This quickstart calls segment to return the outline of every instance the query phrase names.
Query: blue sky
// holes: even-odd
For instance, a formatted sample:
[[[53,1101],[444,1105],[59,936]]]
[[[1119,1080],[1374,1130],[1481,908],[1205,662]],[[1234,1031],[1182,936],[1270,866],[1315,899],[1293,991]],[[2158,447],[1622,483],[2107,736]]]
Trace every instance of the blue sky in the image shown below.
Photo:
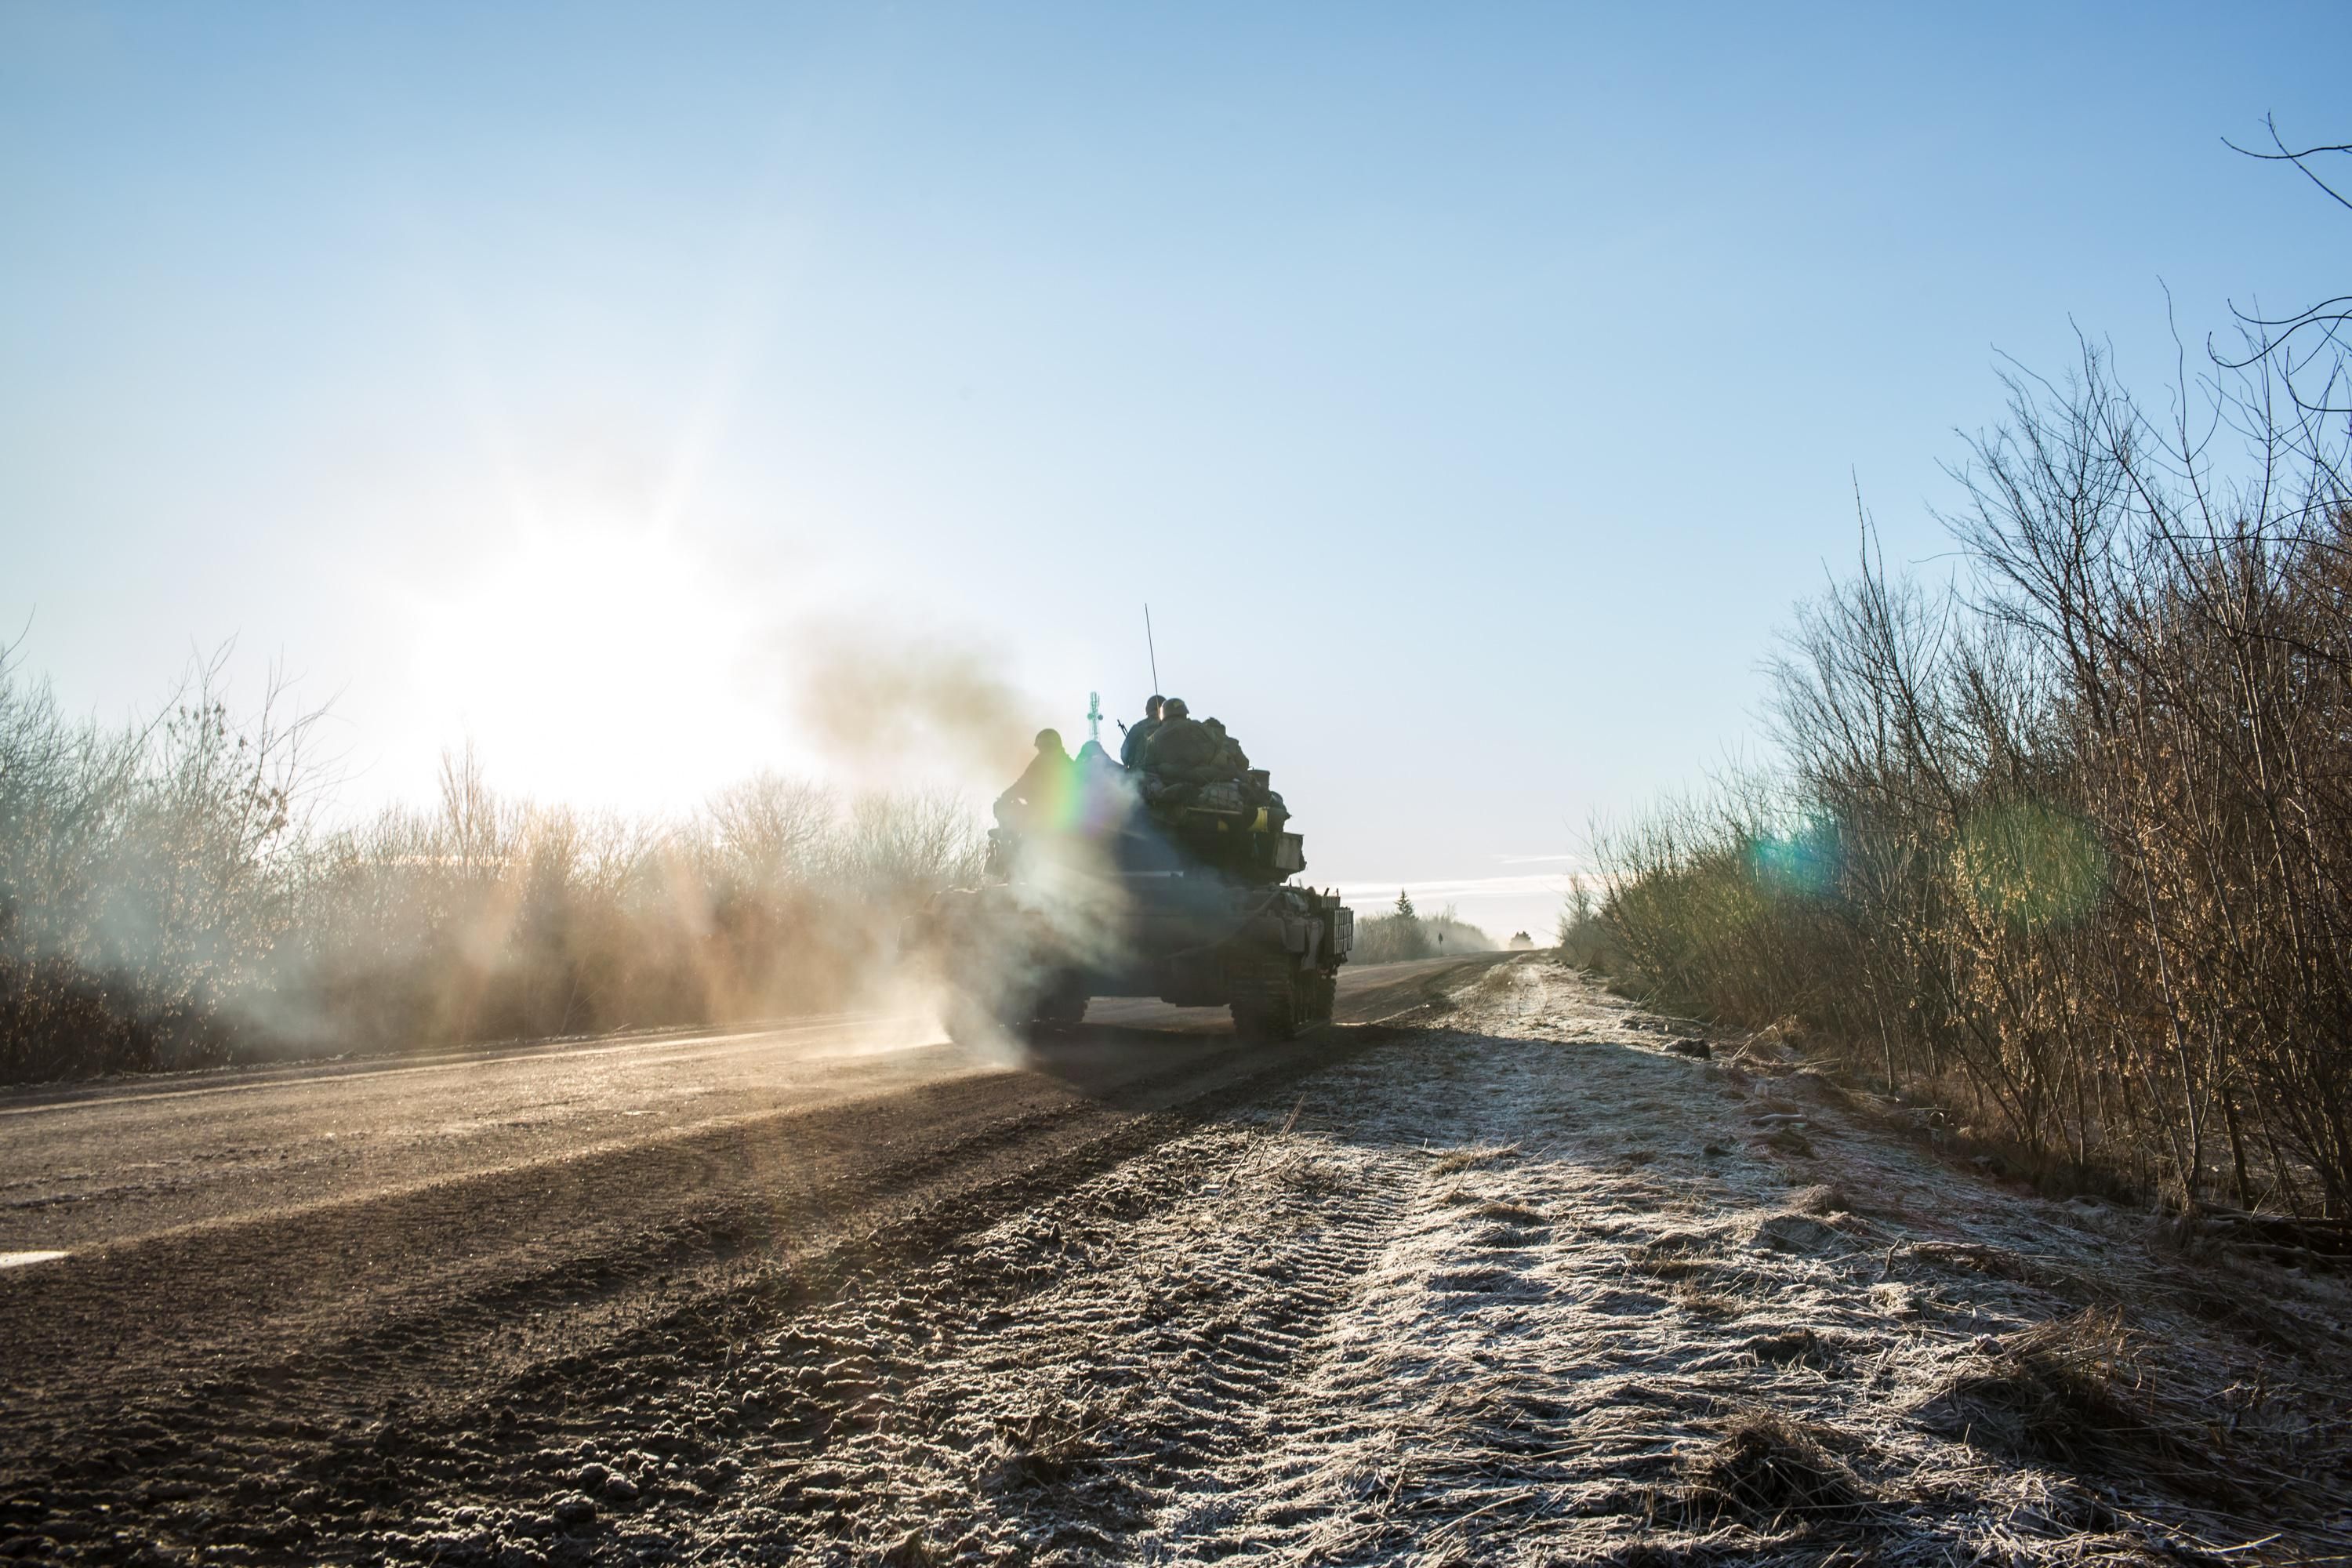
[[[1853,549],[1856,483],[1896,557],[1942,571],[1934,521],[1962,429],[1997,416],[1999,355],[2063,370],[2077,327],[2114,341],[2126,376],[2152,388],[2172,370],[2166,297],[2193,345],[2239,300],[2296,304],[2342,290],[2347,221],[2288,174],[2231,154],[2273,112],[2289,137],[2343,140],[2352,12],[2340,5],[1908,7],[57,6],[9,2],[0,18],[0,615],[71,706],[111,717],[152,702],[191,650],[235,637],[246,689],[278,658],[326,700],[351,804],[424,793],[438,747],[470,732],[498,776],[543,797],[671,808],[756,765],[868,777],[805,732],[791,693],[813,626],[1001,679],[1026,713],[1074,734],[1089,689],[1124,714],[1148,689],[1139,605],[1152,603],[1165,685],[1225,718],[1294,803],[1318,879],[1454,889],[1467,914],[1504,928],[1540,921],[1585,828],[1748,748],[1771,633]],[[972,783],[918,733],[898,772]]]

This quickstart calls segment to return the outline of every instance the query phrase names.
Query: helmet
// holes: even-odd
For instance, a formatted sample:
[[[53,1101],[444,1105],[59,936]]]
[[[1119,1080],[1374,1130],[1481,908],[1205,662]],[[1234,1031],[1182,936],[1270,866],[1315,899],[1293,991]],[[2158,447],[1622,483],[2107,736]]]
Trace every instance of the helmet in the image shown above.
[[[1171,721],[1187,717],[1189,713],[1189,707],[1181,698],[1168,698],[1164,705],[1164,718]]]
[[[1057,752],[1063,750],[1063,742],[1057,731],[1049,728],[1038,731],[1034,740],[1035,748],[1042,752],[1049,751]]]

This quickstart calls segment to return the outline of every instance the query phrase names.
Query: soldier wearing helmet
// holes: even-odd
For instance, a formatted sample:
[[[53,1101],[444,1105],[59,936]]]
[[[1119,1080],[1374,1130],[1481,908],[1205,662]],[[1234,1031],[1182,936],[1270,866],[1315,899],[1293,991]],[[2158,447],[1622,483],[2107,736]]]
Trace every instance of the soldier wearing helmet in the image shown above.
[[[1001,826],[1018,832],[1034,824],[1048,824],[1066,819],[1067,803],[1075,785],[1073,763],[1056,730],[1041,730],[1034,738],[1035,755],[1017,780],[994,802],[994,813]]]
[[[1202,723],[1190,718],[1188,706],[1181,699],[1171,698],[1165,702],[1163,721],[1151,737],[1144,756],[1144,766],[1150,772],[1174,782],[1200,782],[1215,764],[1219,748],[1217,741]]]
[[[1141,767],[1150,737],[1162,724],[1164,697],[1155,693],[1148,699],[1143,718],[1131,727],[1127,728],[1121,743],[1119,758],[1121,765],[1130,769]]]

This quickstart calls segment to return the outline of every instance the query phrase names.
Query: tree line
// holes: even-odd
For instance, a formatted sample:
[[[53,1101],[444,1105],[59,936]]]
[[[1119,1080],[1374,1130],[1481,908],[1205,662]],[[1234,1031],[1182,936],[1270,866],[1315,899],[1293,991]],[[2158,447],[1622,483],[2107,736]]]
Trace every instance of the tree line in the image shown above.
[[[497,792],[471,748],[444,755],[437,800],[427,807],[392,806],[357,824],[322,826],[306,717],[287,720],[278,696],[241,719],[218,696],[218,662],[203,667],[151,722],[113,729],[70,718],[0,649],[0,1082],[200,1066],[265,1057],[594,1032],[618,1026],[719,1024],[846,1005],[891,948],[898,921],[938,889],[977,875],[982,842],[964,804],[941,796],[877,794],[851,800],[771,773],[728,789],[680,820],[657,822],[540,805]]]

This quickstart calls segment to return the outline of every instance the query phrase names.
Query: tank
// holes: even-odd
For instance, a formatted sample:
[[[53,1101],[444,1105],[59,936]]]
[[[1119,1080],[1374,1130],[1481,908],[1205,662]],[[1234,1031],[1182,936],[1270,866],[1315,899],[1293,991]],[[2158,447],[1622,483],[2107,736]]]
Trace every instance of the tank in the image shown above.
[[[1172,783],[1107,763],[1076,767],[1071,799],[1044,821],[1008,822],[991,832],[986,873],[979,886],[942,892],[908,923],[907,944],[919,962],[930,965],[947,995],[949,1031],[960,1040],[1081,1022],[1091,998],[1148,996],[1182,1006],[1228,1006],[1237,1033],[1256,1040],[1286,1040],[1332,1017],[1338,972],[1353,945],[1353,914],[1337,897],[1294,881],[1306,867],[1302,836],[1287,830],[1287,811],[1261,770],[1222,781]]]

